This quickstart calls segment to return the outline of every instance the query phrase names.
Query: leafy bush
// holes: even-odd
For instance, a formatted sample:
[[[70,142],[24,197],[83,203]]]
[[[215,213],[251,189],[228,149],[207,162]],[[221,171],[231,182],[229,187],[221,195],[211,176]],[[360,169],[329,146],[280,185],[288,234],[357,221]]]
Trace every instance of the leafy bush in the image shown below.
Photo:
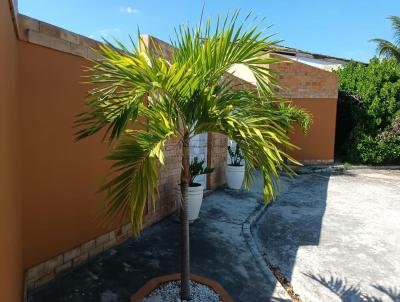
[[[342,151],[345,160],[352,162],[358,162],[374,164],[396,163],[400,163],[400,133],[399,129],[400,119],[400,65],[394,60],[379,60],[375,58],[371,60],[369,65],[351,62],[346,66],[338,71],[340,82],[340,103],[346,103],[346,108],[347,112],[341,113],[346,115],[350,125],[350,129],[340,130],[346,132],[345,139],[341,144]]]
[[[237,143],[234,151],[231,147],[232,146],[228,146],[228,151],[230,158],[230,165],[233,166],[242,166],[242,161],[244,158],[242,151],[241,152],[239,145],[238,147]]]
[[[195,178],[200,175],[204,174],[208,174],[213,172],[214,170],[214,168],[208,167],[205,165],[205,161],[203,160],[199,160],[197,156],[196,155],[190,163],[189,169],[190,171],[190,185],[194,185],[195,183]]]
[[[400,137],[390,137],[380,140],[367,136],[360,141],[357,145],[357,150],[360,154],[361,162],[366,163],[373,163],[377,164],[390,163],[398,163],[400,158]]]

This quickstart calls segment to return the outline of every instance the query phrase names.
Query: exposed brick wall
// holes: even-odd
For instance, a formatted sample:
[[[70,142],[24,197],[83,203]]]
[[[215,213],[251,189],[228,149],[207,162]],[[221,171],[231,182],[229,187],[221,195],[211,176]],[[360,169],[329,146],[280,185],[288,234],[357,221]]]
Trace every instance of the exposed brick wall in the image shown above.
[[[27,289],[30,289],[38,287],[52,280],[58,275],[78,266],[85,262],[89,259],[93,258],[102,252],[123,242],[132,235],[131,229],[131,225],[127,224],[122,227],[102,235],[62,253],[27,270],[25,276],[25,282]]]
[[[100,42],[94,40],[89,38],[58,27],[21,14],[18,15],[19,33],[20,39],[32,43],[54,49],[64,52],[92,59],[96,59],[96,55],[92,48],[97,48]]]
[[[164,148],[166,168],[161,168],[160,172],[159,195],[154,203],[154,209],[152,203],[149,199],[147,213],[144,218],[144,227],[148,226],[170,214],[176,210],[176,206],[175,202],[176,196],[176,188],[179,182],[181,169],[181,153],[182,155],[181,144],[176,140],[168,140]]]
[[[166,42],[149,35],[143,35],[142,34],[140,43],[141,42],[147,47],[150,52],[156,55],[161,56],[167,59],[168,60],[172,60],[172,56],[173,46]]]
[[[277,77],[281,88],[279,92],[280,95],[285,98],[311,98],[322,99],[326,98],[331,99],[337,98],[338,94],[338,78],[336,74],[331,72],[320,69],[295,61],[291,61],[284,57],[276,55],[272,55],[285,61],[278,64],[270,65],[270,68],[277,73]]]
[[[215,133],[208,133],[208,165],[214,168],[214,172],[209,174],[207,182],[208,186],[208,189],[212,190],[225,184],[226,180],[225,174],[227,163],[227,145],[228,141],[227,136],[221,134]]]

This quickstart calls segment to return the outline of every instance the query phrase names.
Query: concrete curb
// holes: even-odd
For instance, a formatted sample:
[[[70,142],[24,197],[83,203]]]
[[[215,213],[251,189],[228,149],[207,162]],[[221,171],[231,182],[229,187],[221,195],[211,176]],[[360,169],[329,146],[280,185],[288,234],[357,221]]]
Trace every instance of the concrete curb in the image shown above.
[[[385,165],[381,166],[375,165],[376,166],[370,165],[352,165],[347,167],[346,166],[345,170],[356,170],[360,169],[360,170],[364,169],[379,170],[400,170],[400,165]]]
[[[274,294],[278,296],[278,298],[287,300],[292,302],[291,298],[286,291],[267,266],[266,261],[263,254],[260,252],[261,250],[257,241],[254,237],[252,230],[253,225],[257,223],[258,221],[268,209],[269,205],[261,205],[250,215],[242,226],[242,232],[246,242],[253,256],[259,264],[260,269],[269,281],[276,284]]]
[[[298,174],[309,174],[325,172],[343,172],[349,170],[369,170],[367,169],[376,170],[400,170],[400,165],[381,165],[383,166],[375,165],[352,165],[348,166],[344,165],[331,165],[329,166],[310,166],[296,167],[292,167],[296,172]]]

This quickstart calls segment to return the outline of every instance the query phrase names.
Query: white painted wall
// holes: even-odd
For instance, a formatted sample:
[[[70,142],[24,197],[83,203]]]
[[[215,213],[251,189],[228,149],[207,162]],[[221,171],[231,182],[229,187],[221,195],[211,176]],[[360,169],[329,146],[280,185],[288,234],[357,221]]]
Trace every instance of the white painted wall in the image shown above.
[[[311,66],[328,71],[331,71],[336,70],[345,64],[339,61],[332,61],[316,59],[303,56],[299,55],[295,56],[296,57],[292,56],[281,55],[291,60],[295,61]]]
[[[207,162],[207,147],[208,135],[207,133],[203,133],[193,137],[190,141],[190,160],[191,160],[196,156],[200,159],[204,160],[206,166]],[[200,175],[194,180],[197,182],[202,184],[204,189],[206,189],[207,179],[206,175]]]

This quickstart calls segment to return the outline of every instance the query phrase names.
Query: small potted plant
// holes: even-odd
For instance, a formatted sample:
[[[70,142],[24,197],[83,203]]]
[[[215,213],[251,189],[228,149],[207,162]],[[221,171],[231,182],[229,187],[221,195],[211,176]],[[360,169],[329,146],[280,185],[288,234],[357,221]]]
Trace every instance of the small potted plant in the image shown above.
[[[202,184],[195,182],[196,177],[200,175],[211,173],[215,170],[214,169],[206,166],[204,160],[199,160],[198,157],[194,157],[190,164],[189,168],[190,172],[190,179],[188,191],[188,218],[191,223],[198,218],[203,198],[203,192],[204,188],[203,188]],[[179,215],[181,198],[180,189],[178,185],[177,196],[177,202],[178,213]]]
[[[238,145],[236,144],[235,150],[232,149],[231,146],[228,146],[228,151],[230,158],[230,164],[228,164],[226,172],[227,182],[228,187],[232,189],[238,190],[241,189],[243,183],[245,170],[245,166],[242,163],[243,158],[243,154]]]

